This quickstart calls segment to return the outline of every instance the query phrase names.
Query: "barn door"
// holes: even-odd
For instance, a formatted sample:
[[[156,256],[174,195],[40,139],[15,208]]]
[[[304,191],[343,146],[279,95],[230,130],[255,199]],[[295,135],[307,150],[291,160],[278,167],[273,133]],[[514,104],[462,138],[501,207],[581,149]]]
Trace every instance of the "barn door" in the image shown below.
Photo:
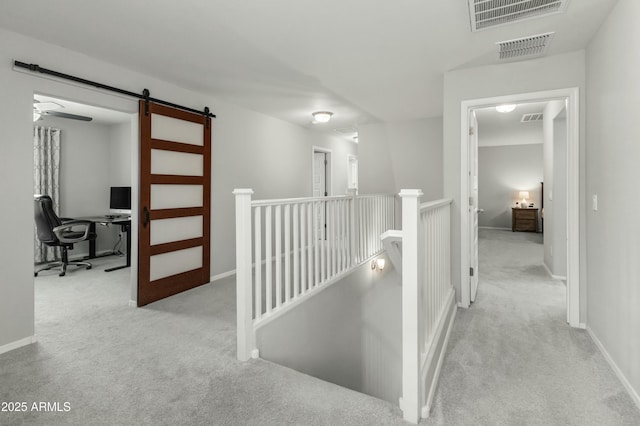
[[[208,117],[152,103],[140,102],[140,193],[138,293],[138,307],[209,282],[210,278],[210,243],[211,121]]]

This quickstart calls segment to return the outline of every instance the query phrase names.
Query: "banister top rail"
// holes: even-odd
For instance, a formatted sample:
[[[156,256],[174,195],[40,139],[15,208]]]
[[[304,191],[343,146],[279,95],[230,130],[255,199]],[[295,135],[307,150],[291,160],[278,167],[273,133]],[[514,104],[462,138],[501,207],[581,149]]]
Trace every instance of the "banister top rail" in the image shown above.
[[[276,199],[258,200],[252,201],[252,206],[263,206],[281,204],[294,204],[298,203],[320,201],[335,200],[339,200],[351,197],[344,195],[338,195],[339,196],[304,197],[296,198],[280,199]]]
[[[447,199],[443,199],[422,203],[420,206],[420,210],[428,210],[437,208],[446,205],[451,204],[453,200],[450,198],[445,198]]]
[[[374,197],[387,196],[394,196],[394,198],[396,194],[390,193],[369,193],[365,194],[358,194],[357,197],[358,198]]]
[[[348,198],[352,198],[352,195],[338,195],[334,196],[307,197],[280,199],[253,200],[251,204],[253,206],[261,206],[276,205],[291,204],[320,201],[342,200]],[[360,194],[355,197],[360,198],[365,198],[379,196],[393,196],[393,194],[366,194],[360,195]]]

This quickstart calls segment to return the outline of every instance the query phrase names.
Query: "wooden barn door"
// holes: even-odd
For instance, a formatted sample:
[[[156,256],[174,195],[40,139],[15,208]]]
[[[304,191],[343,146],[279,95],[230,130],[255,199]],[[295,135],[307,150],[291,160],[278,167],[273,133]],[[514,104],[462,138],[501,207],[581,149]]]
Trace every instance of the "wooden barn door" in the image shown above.
[[[211,174],[211,118],[152,103],[139,102],[140,125],[140,173],[138,307],[209,282],[210,278],[210,196]]]

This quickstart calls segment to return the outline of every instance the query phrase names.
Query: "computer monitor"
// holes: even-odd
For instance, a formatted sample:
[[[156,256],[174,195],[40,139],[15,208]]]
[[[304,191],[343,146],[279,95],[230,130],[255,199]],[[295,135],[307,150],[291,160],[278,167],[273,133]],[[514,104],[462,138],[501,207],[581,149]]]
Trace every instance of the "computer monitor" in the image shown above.
[[[110,212],[118,214],[131,214],[131,187],[110,187]]]

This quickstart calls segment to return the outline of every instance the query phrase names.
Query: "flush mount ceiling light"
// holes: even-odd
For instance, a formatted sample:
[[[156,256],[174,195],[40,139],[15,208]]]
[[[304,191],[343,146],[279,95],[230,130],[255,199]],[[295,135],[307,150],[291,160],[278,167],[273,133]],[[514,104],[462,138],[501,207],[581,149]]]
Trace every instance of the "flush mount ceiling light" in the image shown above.
[[[500,105],[496,106],[496,111],[503,113],[507,113],[512,111],[515,110],[516,106],[515,104],[503,104],[505,105]]]
[[[324,123],[328,122],[331,118],[333,114],[332,112],[324,111],[316,111],[318,112],[313,112],[312,115],[314,119],[314,123]]]

